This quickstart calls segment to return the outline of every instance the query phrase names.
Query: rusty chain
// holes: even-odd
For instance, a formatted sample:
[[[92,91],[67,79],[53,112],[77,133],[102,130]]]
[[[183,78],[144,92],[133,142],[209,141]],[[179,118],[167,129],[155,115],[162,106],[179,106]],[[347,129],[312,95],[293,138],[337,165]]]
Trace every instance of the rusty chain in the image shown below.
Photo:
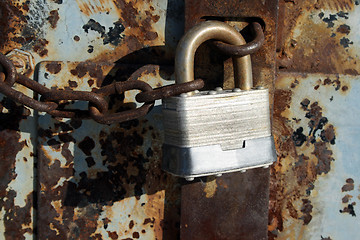
[[[179,84],[174,84],[154,89],[148,84],[142,81],[136,80],[136,77],[132,77],[128,80],[123,82],[116,82],[106,86],[102,87],[91,92],[87,91],[79,91],[50,89],[31,79],[21,74],[17,73],[14,65],[7,57],[0,53],[0,65],[4,69],[0,74],[0,92],[14,101],[22,104],[40,112],[45,112],[55,117],[74,118],[83,118],[81,119],[91,118],[100,123],[105,124],[109,124],[117,122],[122,122],[138,118],[146,115],[154,104],[155,100],[162,99],[201,89],[204,87],[204,81],[200,79],[185,83]],[[252,23],[253,30],[255,34],[254,40],[244,45],[236,46],[217,41],[213,43],[220,51],[231,56],[244,56],[255,52],[261,47],[264,41],[264,35],[260,24],[256,23]],[[144,103],[141,107],[114,113],[110,113],[108,109],[108,103],[104,97],[116,94],[120,94],[133,89],[141,90],[134,98],[140,103]],[[64,102],[73,100],[88,101],[88,110],[70,109],[64,109]],[[20,84],[30,89],[35,93],[41,96],[39,100],[32,98],[13,88],[14,83]],[[136,71],[133,75],[137,75]]]
[[[262,27],[258,22],[253,22],[249,25],[251,26],[251,30],[255,36],[253,40],[250,42],[244,45],[239,46],[235,45],[228,44],[220,41],[215,41],[214,44],[221,52],[230,56],[236,57],[240,57],[248,55],[254,53],[259,50],[262,46],[265,40],[265,39]]]
[[[91,118],[100,123],[105,124],[128,121],[146,115],[154,104],[155,100],[161,99],[200,89],[205,86],[203,80],[199,79],[185,84],[177,85],[175,84],[155,89],[145,82],[132,79],[122,82],[116,82],[92,91],[82,91],[64,90],[50,89],[31,79],[21,74],[16,73],[15,67],[10,60],[0,53],[0,63],[4,71],[0,73],[0,92],[14,101],[20,103],[37,111],[45,112],[55,117],[74,118],[79,118],[84,119]],[[142,90],[135,99],[140,103],[144,103],[141,107],[111,114],[108,110],[108,103],[104,97],[116,94],[120,94],[133,89]],[[64,109],[64,104],[60,103],[74,100],[89,101],[88,110],[72,109]],[[32,98],[13,88],[14,83],[20,84],[30,89],[35,93],[41,96],[39,100]]]

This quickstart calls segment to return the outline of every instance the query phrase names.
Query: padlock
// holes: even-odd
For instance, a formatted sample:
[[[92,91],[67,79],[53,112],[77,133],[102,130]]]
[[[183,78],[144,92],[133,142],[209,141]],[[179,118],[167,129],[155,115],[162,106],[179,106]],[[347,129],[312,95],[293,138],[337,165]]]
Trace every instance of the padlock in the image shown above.
[[[165,137],[163,151],[162,169],[174,175],[183,177],[189,180],[199,177],[211,175],[219,176],[223,173],[241,171],[258,167],[268,167],[276,160],[276,156],[273,137],[271,133],[269,102],[269,93],[267,89],[261,87],[253,89],[251,64],[250,55],[242,57],[233,57],[235,88],[231,90],[224,90],[219,87],[211,91],[199,91],[183,94],[163,100],[162,107]],[[176,51],[175,64],[175,77],[176,83],[182,83],[194,80],[194,58],[197,48],[204,42],[211,39],[219,40],[230,44],[241,45],[246,43],[241,34],[232,27],[225,23],[217,21],[206,21],[195,26],[184,35],[180,41]]]

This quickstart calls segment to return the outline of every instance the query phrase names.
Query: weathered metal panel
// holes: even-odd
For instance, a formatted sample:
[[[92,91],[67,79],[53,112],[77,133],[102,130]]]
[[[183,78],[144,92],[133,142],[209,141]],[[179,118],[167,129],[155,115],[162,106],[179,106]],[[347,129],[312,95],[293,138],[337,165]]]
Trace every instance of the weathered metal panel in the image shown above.
[[[306,1],[288,1],[284,0],[280,2],[278,36],[277,42],[278,60],[278,67],[283,71],[333,73],[358,75],[360,67],[357,63],[359,58],[359,46],[360,42],[358,29],[359,21],[359,2],[350,0],[341,0],[319,1],[314,0]]]
[[[269,169],[260,168],[248,170],[246,173],[233,173],[225,174],[221,177],[215,178],[214,176],[198,179],[193,183],[184,184],[182,188],[182,199],[181,204],[182,208],[181,215],[181,239],[189,239],[198,240],[207,239],[211,240],[220,239],[232,240],[243,239],[256,239],[258,240],[267,239],[267,222],[269,195]]]
[[[154,239],[176,239],[179,219],[179,185],[176,178],[170,176],[161,171],[160,167],[163,136],[161,129],[161,115],[159,111],[159,107],[155,107],[147,117],[120,124],[104,125],[98,124],[92,120],[85,120],[53,119],[48,115],[39,115],[39,185],[38,206],[38,231],[39,239],[130,239],[135,238]],[[124,78],[122,68],[107,64],[94,64],[55,62],[42,62],[39,68],[39,82],[49,87],[89,91],[102,85],[103,80],[106,75],[108,81],[120,77]],[[170,76],[156,65],[147,65],[139,76],[139,80],[146,81],[154,87],[169,82]],[[134,102],[134,93],[130,92],[123,95],[110,97],[111,110],[115,111],[130,106],[125,102]],[[80,108],[87,106],[79,102],[71,105]],[[91,76],[93,72],[102,74],[95,77]],[[59,79],[72,79],[64,82],[56,81]],[[56,74],[51,66],[58,66]],[[84,71],[79,78],[79,69]],[[77,75],[74,79],[75,70]]]
[[[34,198],[33,185],[34,175],[33,171],[34,161],[34,146],[37,138],[29,136],[36,136],[36,123],[33,112],[28,109],[18,105],[4,96],[0,103],[1,110],[0,117],[0,212],[0,239],[33,239],[33,213],[34,209],[33,204]]]
[[[175,239],[179,232],[179,202],[180,188],[177,180],[161,172],[159,166],[162,137],[159,112],[155,111],[145,118],[124,124],[101,126],[89,120],[79,121],[60,120],[40,115],[40,131],[36,134],[37,115],[5,98],[1,102],[0,152],[1,156],[1,237],[7,239],[31,239],[36,231],[33,227],[33,210],[39,207],[38,230],[39,238],[58,239],[99,239],[154,238]],[[359,58],[359,1],[343,0],[321,1],[281,0],[277,44],[279,76],[275,86],[274,131],[276,137],[279,161],[272,169],[270,202],[269,239],[358,239],[357,218],[359,195],[359,155],[356,146],[358,130],[357,117]],[[98,85],[109,71],[115,75],[114,65],[100,64],[106,62],[146,64],[172,64],[175,45],[183,31],[183,1],[121,1],[59,0],[11,1],[0,1],[1,27],[0,52],[5,53],[17,48],[31,52],[37,64],[41,61],[62,61],[59,65],[47,66],[48,62],[41,64],[41,80],[45,85],[63,88],[90,90]],[[234,24],[238,24],[239,16],[262,18],[265,23],[266,44],[262,50],[253,56],[256,84],[271,87],[274,68],[275,21],[271,11],[262,15],[243,7],[237,16],[230,14],[240,7],[233,1],[207,1],[205,6],[192,1],[191,16],[212,18],[217,16]],[[147,66],[141,78],[155,86],[167,83],[172,71],[162,67]],[[223,176],[214,182],[198,183],[197,191],[187,190],[198,200],[219,194]],[[33,169],[37,134],[39,135],[39,203],[33,206]],[[260,13],[264,7],[276,11],[276,1],[247,1],[244,5],[255,7]],[[229,62],[219,72],[227,80],[231,78],[231,68]],[[141,66],[127,67],[118,64],[115,68],[131,72]],[[120,108],[122,97],[117,101],[112,97],[112,109]],[[225,227],[238,226],[225,221]],[[31,96],[31,92],[19,87],[22,91]],[[123,98],[130,99],[133,93],[129,93]],[[220,83],[216,79],[207,86]],[[94,61],[80,64],[73,61]],[[208,56],[206,52],[199,59]],[[104,78],[108,82],[114,78]]]
[[[39,132],[35,133],[37,118],[26,112],[22,116],[23,108],[3,100],[2,118],[9,126],[0,132],[7,141],[3,141],[2,153],[4,161],[2,179],[4,188],[2,192],[2,231],[8,239],[32,238],[33,231],[32,210],[32,194],[33,184],[22,184],[33,180],[33,146],[31,141],[36,141],[39,134],[39,162],[38,201],[34,203],[38,208],[37,229],[38,239],[121,239],[125,238],[174,239],[178,235],[179,217],[179,186],[176,179],[163,173],[160,167],[162,137],[159,112],[156,107],[146,118],[112,126],[100,126],[89,120],[73,121],[54,119],[40,114],[39,119]],[[154,87],[174,82],[167,80],[173,71],[164,65],[172,65],[176,44],[183,31],[183,1],[105,1],[78,0],[74,1],[59,0],[13,1],[0,1],[1,21],[1,37],[0,49],[3,54],[17,47],[33,54],[36,63],[43,61],[64,61],[51,64],[44,62],[37,67],[42,71],[38,77],[45,85],[60,88],[90,90],[115,79],[108,77],[102,82],[104,76],[112,69],[111,75],[115,75],[117,70],[120,82],[126,80],[124,76],[147,64],[163,64],[159,66],[146,66],[140,78]],[[111,106],[113,110],[129,107],[128,103],[121,105],[124,96],[111,97]],[[91,63],[114,62],[139,65],[123,65],[116,69],[111,65]],[[125,101],[136,93],[130,92],[125,94]],[[67,61],[88,61],[84,63],[64,63]],[[20,131],[17,130],[20,121]],[[30,153],[24,153],[28,148]]]
[[[356,146],[358,130],[358,112],[357,107],[359,89],[358,85],[359,33],[357,29],[360,9],[358,1],[280,1],[277,52],[277,64],[279,72],[275,87],[274,117],[273,126],[279,159],[277,164],[272,168],[271,183],[269,226],[269,239],[357,239],[359,234],[358,228],[359,224],[356,215],[358,207],[356,204],[359,199],[358,179],[359,163],[359,150]]]
[[[0,119],[0,212],[0,239],[33,239],[34,230],[33,226],[34,208],[34,187],[33,189],[34,173],[33,166],[36,153],[33,146],[36,146],[36,117],[32,110],[17,104],[5,97],[1,95],[0,110],[1,108]],[[24,24],[26,20],[24,14],[25,10],[21,7],[21,3],[17,6],[10,1],[1,1],[0,4],[0,31],[1,35],[0,44],[1,53],[6,53],[13,49],[17,45],[15,35],[20,33],[18,26]],[[15,86],[17,90],[24,92],[26,95],[32,92],[20,86]],[[33,69],[27,72],[28,77],[32,75]]]
[[[360,210],[357,203],[360,197],[359,184],[360,156],[357,142],[360,129],[358,122],[359,111],[357,105],[359,98],[359,77],[346,75],[281,73],[278,77],[276,85],[275,100],[274,131],[279,157],[279,161],[273,168],[270,203],[270,239],[333,239],[357,239],[359,233],[358,228],[360,223],[355,214]]]

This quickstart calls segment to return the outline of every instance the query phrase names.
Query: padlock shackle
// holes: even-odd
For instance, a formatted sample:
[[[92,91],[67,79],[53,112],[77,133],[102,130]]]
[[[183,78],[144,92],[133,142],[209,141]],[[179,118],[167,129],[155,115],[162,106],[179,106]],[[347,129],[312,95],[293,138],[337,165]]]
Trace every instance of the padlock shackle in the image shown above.
[[[246,44],[246,42],[240,33],[235,29],[226,23],[218,21],[205,21],[195,26],[186,33],[181,39],[176,49],[175,64],[175,75],[176,83],[182,83],[192,81],[194,80],[194,60],[196,51],[201,44],[206,41],[212,39],[219,40],[229,44],[238,45]],[[243,57],[233,57],[234,75],[235,87],[245,90],[250,90],[253,86],[252,71],[250,55],[247,55]]]

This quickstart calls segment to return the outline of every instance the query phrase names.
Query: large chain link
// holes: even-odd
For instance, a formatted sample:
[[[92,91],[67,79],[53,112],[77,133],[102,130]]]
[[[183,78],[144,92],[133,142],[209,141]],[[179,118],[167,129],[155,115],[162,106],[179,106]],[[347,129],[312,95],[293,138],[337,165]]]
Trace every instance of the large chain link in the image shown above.
[[[0,92],[14,101],[20,103],[37,111],[45,112],[55,117],[74,118],[79,118],[84,119],[91,118],[100,123],[105,124],[109,124],[117,122],[122,122],[141,117],[147,114],[153,105],[155,100],[161,99],[200,89],[204,87],[204,82],[200,79],[181,85],[175,84],[155,89],[145,82],[137,80],[133,80],[130,76],[130,80],[122,82],[116,82],[92,91],[78,91],[50,89],[31,79],[21,74],[16,73],[15,67],[10,60],[0,53],[0,63],[3,68],[3,72],[0,72]],[[138,108],[115,113],[109,113],[108,108],[108,103],[104,97],[115,94],[121,94],[127,91],[135,89],[142,91],[136,97],[137,101],[144,104]],[[59,104],[65,101],[73,101],[75,100],[85,101],[89,102],[88,110],[72,109],[64,109],[64,104]],[[13,88],[14,83],[20,84],[30,89],[35,93],[41,96],[39,100],[32,98]]]
[[[3,68],[3,72],[0,71],[0,92],[12,100],[22,104],[40,112],[45,112],[55,117],[74,118],[91,118],[100,123],[105,124],[109,124],[117,122],[122,122],[138,118],[146,115],[154,104],[155,100],[162,99],[193,91],[198,90],[204,87],[204,81],[200,79],[185,83],[169,85],[154,89],[150,85],[143,81],[135,80],[137,78],[132,76],[126,81],[113,83],[95,90],[91,92],[87,91],[79,91],[50,89],[31,79],[21,74],[17,73],[14,65],[7,57],[0,53],[0,64]],[[225,54],[232,56],[244,56],[252,53],[258,50],[262,45],[264,41],[264,36],[261,25],[255,22],[251,24],[255,37],[252,42],[239,46],[235,46],[217,41],[213,43]],[[142,107],[115,113],[109,113],[108,108],[108,103],[104,97],[116,94],[120,94],[133,89],[141,90],[135,98],[139,103],[143,103]],[[87,110],[73,109],[64,109],[63,101],[72,101],[79,100],[89,102]],[[40,101],[30,97],[18,91],[13,88],[14,83],[21,84],[41,96]]]

